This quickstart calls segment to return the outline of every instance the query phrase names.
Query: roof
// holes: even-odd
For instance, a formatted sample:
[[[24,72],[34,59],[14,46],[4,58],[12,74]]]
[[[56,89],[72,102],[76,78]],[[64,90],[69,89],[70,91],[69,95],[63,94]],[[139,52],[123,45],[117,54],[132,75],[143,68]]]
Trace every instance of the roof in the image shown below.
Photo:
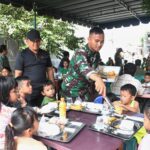
[[[115,27],[128,26],[133,25],[137,25],[141,22],[142,23],[146,23],[150,22],[150,16],[144,11],[142,6],[143,0],[0,0],[0,3],[9,4],[11,3],[12,5],[17,6],[24,6],[26,10],[30,10],[34,8],[36,9],[39,15],[45,15],[52,16],[57,19],[62,19],[62,20],[71,22],[86,26],[99,26],[103,28],[107,28],[109,29]]]

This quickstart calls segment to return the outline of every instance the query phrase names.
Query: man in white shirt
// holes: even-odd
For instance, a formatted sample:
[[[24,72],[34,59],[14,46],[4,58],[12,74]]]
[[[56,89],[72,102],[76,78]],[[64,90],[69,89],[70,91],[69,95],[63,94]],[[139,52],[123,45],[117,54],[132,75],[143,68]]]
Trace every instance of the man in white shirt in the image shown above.
[[[127,63],[124,67],[124,74],[118,77],[116,81],[117,82],[112,83],[111,88],[112,93],[117,94],[115,95],[120,95],[120,90],[121,86],[125,85],[126,84],[131,84],[135,86],[138,92],[138,95],[142,95],[144,91],[144,90],[141,83],[134,77],[134,74],[136,70],[136,66],[132,63]]]

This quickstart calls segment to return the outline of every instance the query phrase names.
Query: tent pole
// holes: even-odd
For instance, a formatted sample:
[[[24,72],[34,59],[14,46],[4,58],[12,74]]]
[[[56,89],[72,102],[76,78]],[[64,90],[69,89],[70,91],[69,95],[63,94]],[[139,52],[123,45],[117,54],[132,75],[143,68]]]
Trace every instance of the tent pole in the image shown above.
[[[36,29],[36,5],[35,1],[33,5],[34,17],[34,29]]]

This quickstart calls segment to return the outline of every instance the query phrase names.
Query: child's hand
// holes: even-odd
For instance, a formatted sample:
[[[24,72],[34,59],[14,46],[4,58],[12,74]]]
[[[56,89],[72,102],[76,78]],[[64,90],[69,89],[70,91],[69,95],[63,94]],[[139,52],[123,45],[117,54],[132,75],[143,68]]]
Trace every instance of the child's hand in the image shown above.
[[[115,112],[119,114],[122,114],[123,108],[120,101],[117,101],[113,103],[113,104],[115,108]]]
[[[121,103],[120,101],[117,101],[113,102],[114,107],[119,107]]]
[[[118,104],[119,107],[123,107],[125,105],[121,103]]]
[[[120,104],[120,107],[124,110],[126,111],[127,110],[126,105],[122,104]]]

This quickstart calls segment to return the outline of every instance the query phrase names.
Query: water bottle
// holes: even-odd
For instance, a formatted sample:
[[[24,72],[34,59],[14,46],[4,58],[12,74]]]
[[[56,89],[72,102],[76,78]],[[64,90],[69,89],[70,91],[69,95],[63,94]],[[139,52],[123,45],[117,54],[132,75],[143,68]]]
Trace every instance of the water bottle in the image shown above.
[[[61,98],[59,105],[59,115],[60,119],[63,119],[61,120],[66,119],[66,106],[65,99],[63,98]]]

